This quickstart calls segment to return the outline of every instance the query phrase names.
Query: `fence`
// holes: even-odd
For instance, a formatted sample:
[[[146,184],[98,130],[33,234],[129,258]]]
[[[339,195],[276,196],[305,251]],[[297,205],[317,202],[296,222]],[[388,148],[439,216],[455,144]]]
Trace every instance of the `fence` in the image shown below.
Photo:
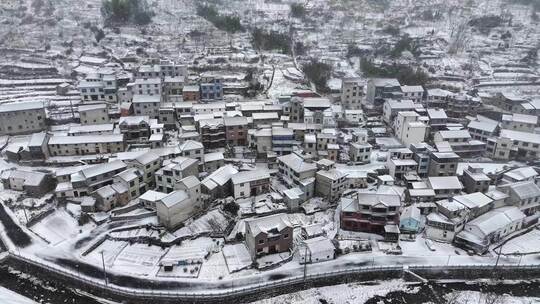
[[[10,252],[8,256],[20,262],[26,263],[61,276],[65,279],[72,280],[99,290],[108,292],[113,295],[142,300],[151,298],[153,299],[195,301],[211,301],[257,294],[269,291],[297,287],[301,284],[323,282],[329,279],[341,279],[361,275],[376,275],[388,278],[400,277],[404,270],[432,273],[445,273],[447,276],[449,272],[464,271],[471,273],[475,271],[483,271],[487,274],[493,274],[495,269],[511,273],[519,273],[514,270],[521,270],[520,275],[527,271],[536,275],[540,273],[540,265],[500,265],[487,264],[477,265],[455,265],[441,266],[419,265],[364,266],[343,270],[331,271],[323,273],[310,274],[280,279],[272,281],[240,287],[222,288],[222,282],[211,288],[201,285],[201,292],[185,292],[177,290],[146,290],[109,284],[100,279],[93,279],[71,271],[67,271],[58,265],[48,265],[42,262],[24,257],[18,253]]]

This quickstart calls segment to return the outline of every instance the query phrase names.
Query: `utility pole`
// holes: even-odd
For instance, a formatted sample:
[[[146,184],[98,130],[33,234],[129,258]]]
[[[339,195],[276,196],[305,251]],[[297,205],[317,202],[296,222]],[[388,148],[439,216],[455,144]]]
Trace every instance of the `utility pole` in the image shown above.
[[[26,209],[24,205],[23,204],[23,209],[26,221],[26,224],[27,226],[29,221]]]
[[[499,248],[499,253],[498,251],[496,262],[494,266],[494,271],[497,267],[499,262],[500,257],[504,244],[504,242]]]
[[[105,268],[104,255],[104,251],[101,251],[101,255],[102,261],[103,270],[105,285],[108,286],[107,275]]]
[[[306,281],[307,273],[307,245],[305,245],[304,258],[304,264],[303,275],[303,279],[304,283]]]

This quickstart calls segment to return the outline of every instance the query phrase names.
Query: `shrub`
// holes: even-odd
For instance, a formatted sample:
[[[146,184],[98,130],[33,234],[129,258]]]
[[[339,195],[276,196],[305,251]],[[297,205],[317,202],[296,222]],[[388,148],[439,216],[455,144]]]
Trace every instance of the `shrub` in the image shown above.
[[[256,27],[252,32],[252,42],[255,48],[261,50],[279,50],[285,54],[291,52],[291,42],[288,36],[282,33],[274,31],[266,32]]]
[[[319,60],[312,59],[311,61],[303,65],[302,69],[306,76],[310,81],[314,83],[318,91],[323,92],[328,92],[329,90],[327,83],[330,78],[332,74],[332,66],[328,64],[317,61]]]
[[[102,15],[104,18],[106,23],[112,23],[121,24],[130,23],[138,25],[145,25],[151,22],[151,20],[154,14],[148,7],[146,0],[103,0],[101,10]]]
[[[201,16],[213,24],[217,28],[225,31],[229,33],[233,33],[244,30],[243,29],[240,22],[240,18],[236,16],[228,16],[219,14],[217,10],[214,6],[208,5],[203,5],[199,4],[197,7],[197,15]]]

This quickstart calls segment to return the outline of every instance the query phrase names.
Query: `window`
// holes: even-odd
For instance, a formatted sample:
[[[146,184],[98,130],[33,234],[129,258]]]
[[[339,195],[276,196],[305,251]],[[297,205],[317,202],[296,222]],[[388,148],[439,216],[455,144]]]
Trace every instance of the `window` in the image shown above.
[[[264,239],[260,239],[258,242],[258,244],[264,244]]]

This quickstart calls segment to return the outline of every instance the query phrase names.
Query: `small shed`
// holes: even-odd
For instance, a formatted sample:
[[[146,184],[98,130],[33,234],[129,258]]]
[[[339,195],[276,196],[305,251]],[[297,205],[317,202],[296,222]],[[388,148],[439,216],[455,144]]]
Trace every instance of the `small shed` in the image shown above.
[[[400,231],[398,226],[393,224],[389,225],[385,225],[384,228],[384,233],[385,241],[392,242],[397,242],[399,239]]]
[[[302,247],[301,245],[299,249],[300,257],[300,264],[309,263],[315,263],[335,259],[335,247],[331,240],[325,237],[318,237],[310,239],[304,241]]]
[[[415,206],[407,206],[403,211],[400,217],[400,221],[399,228],[401,232],[414,233],[418,233],[421,229],[421,214],[420,210]]]

